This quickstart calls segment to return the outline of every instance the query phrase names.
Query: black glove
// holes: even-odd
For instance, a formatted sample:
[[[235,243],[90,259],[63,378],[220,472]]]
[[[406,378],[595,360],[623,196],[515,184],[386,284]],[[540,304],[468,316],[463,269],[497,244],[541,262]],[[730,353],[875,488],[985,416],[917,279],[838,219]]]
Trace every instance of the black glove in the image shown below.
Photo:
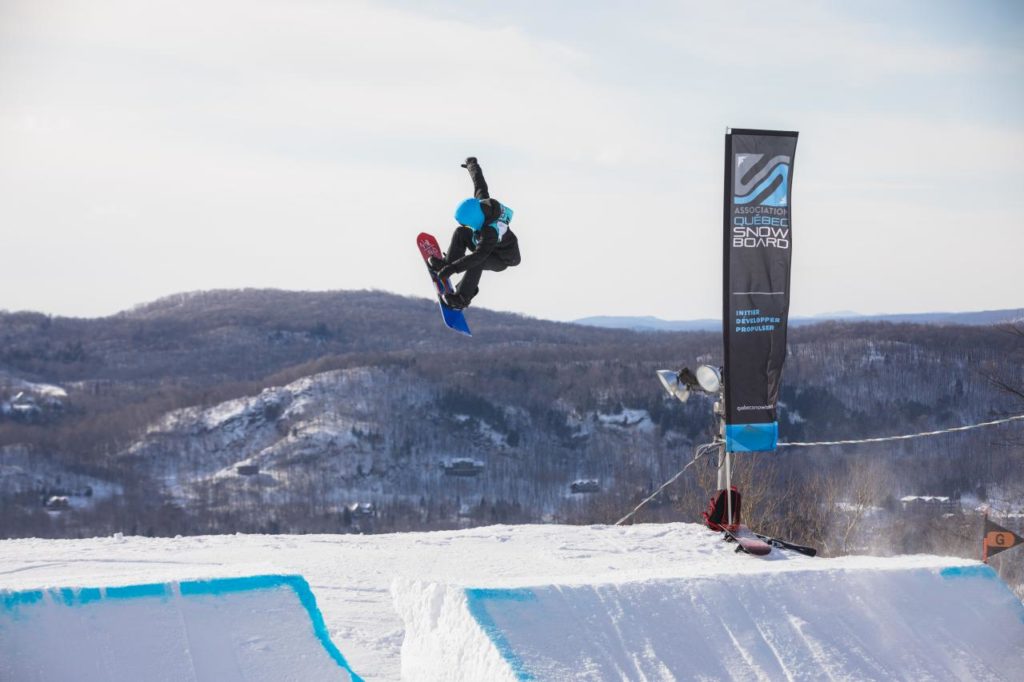
[[[466,168],[471,164],[476,164],[478,163],[476,157],[467,157],[467,158],[464,163],[461,164],[461,167]]]
[[[449,264],[437,271],[437,278],[441,280],[449,279],[452,275],[456,274],[453,266]]]

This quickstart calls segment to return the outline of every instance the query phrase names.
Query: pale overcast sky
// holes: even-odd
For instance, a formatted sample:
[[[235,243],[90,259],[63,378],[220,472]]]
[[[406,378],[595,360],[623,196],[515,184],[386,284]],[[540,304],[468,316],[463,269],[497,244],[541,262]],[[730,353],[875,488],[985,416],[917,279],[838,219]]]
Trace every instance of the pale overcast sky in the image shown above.
[[[431,290],[413,239],[423,229],[448,241],[456,204],[472,192],[461,159],[478,155],[494,196],[514,209],[524,264],[503,274],[485,273],[476,305],[559,320],[606,313],[682,319],[720,316],[723,136],[726,126],[801,131],[795,166],[792,313],[802,315],[844,310],[872,313],[1024,307],[1024,3],[1013,0],[887,2],[349,2],[341,0],[1,0],[0,10],[0,308],[83,316],[104,315],[172,293],[210,288],[375,289],[427,297]]]

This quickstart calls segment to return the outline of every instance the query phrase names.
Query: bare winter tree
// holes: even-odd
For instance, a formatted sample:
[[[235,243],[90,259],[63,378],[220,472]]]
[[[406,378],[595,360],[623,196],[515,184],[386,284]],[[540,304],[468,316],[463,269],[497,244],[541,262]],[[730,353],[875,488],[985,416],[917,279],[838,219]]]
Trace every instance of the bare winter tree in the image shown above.
[[[865,518],[875,511],[884,496],[885,482],[889,472],[882,459],[861,456],[849,458],[844,490],[841,493],[840,508],[834,516],[837,526],[834,535],[836,539],[838,552],[846,554],[855,549],[867,549],[866,542],[857,547],[851,547],[851,543],[857,536],[857,532]]]

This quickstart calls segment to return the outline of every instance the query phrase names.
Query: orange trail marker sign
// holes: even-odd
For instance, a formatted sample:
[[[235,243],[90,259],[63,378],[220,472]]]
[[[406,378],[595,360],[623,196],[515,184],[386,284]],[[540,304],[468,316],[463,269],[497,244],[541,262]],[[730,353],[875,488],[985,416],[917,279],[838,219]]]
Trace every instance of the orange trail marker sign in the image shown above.
[[[1017,534],[992,522],[985,516],[983,547],[983,562],[987,562],[989,557],[1024,543],[1024,538]]]

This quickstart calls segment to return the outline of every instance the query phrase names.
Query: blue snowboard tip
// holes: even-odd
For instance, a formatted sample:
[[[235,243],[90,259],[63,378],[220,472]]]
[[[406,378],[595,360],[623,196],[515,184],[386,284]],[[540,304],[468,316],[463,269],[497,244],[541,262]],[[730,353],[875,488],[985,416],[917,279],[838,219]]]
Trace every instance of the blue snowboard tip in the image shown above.
[[[451,329],[471,337],[472,335],[464,315],[462,311],[453,309],[449,307],[442,302],[439,302],[444,322]]]

